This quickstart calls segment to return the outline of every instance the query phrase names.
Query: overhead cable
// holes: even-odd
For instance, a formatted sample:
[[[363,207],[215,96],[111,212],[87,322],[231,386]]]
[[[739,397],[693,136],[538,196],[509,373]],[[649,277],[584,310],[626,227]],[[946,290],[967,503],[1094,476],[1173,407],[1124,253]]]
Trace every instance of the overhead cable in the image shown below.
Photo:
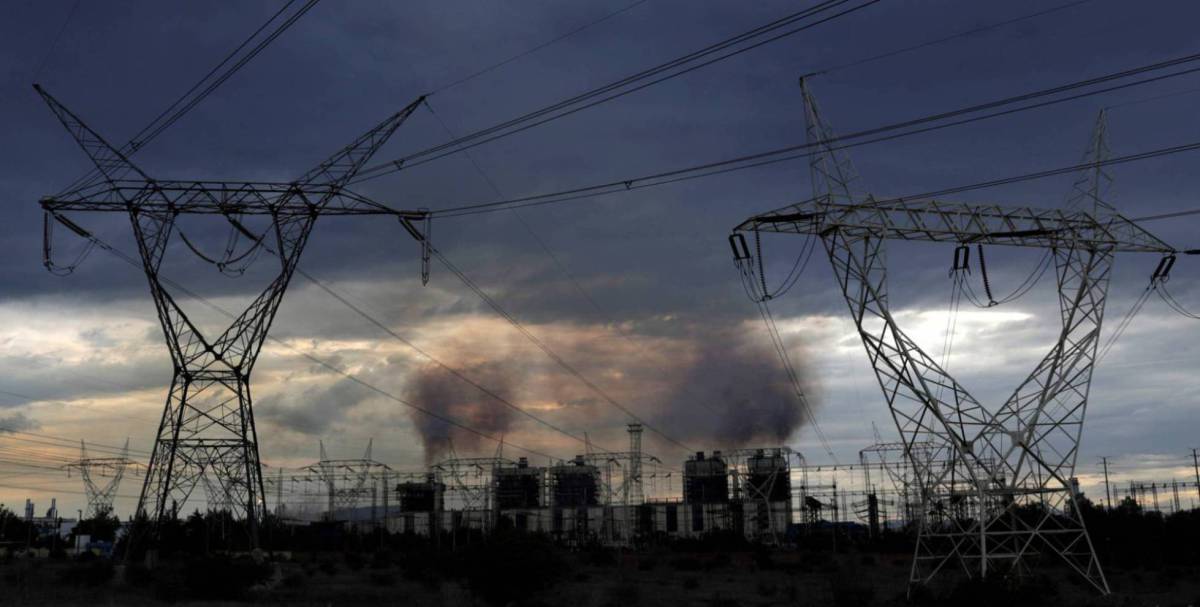
[[[561,203],[707,177],[809,157],[828,149],[834,151],[894,140],[1050,106],[1200,72],[1200,66],[1012,108],[938,124],[940,121],[1046,97],[1188,63],[1200,61],[1200,53],[1187,56],[1023,94],[862,130],[821,140],[763,151],[686,167],[551,192],[485,202],[472,203],[436,209],[431,214],[436,217],[454,217],[494,211],[499,208],[537,206]],[[841,142],[837,147],[828,145]]]
[[[627,95],[801,32],[875,4],[882,0],[867,0],[849,8],[826,16],[821,15],[850,2],[850,0],[826,0],[811,7],[770,22],[667,62],[481,130],[406,156],[364,168],[352,184],[376,178],[413,167],[467,149],[521,132]],[[783,28],[819,16],[823,17],[748,45],[744,44]]]
[[[165,108],[126,143],[119,151],[126,156],[134,154],[177,122],[259,54],[271,43],[316,5],[319,0],[307,0],[303,6],[286,18],[244,55],[235,61],[235,57],[287,11],[298,0],[290,0],[266,21],[182,95]],[[93,169],[68,186],[63,193],[85,187],[100,177],[99,169]],[[232,65],[220,72],[232,60]]]
[[[529,341],[563,369],[587,387],[604,401],[622,412],[631,419],[675,446],[687,452],[694,452],[693,448],[688,446],[642,418],[622,404],[593,382],[530,331],[515,317],[483,290],[458,268],[437,248],[431,248],[432,254],[453,274],[485,303],[515,328]]]

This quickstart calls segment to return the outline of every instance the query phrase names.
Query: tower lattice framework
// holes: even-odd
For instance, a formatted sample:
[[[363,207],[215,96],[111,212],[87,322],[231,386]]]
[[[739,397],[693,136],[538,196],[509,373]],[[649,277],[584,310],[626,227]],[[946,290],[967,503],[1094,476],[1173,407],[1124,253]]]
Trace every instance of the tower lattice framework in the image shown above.
[[[913,468],[923,504],[910,582],[923,585],[948,567],[961,569],[968,577],[1024,573],[1040,554],[1056,555],[1104,594],[1109,588],[1080,512],[1074,474],[1113,261],[1117,252],[1143,252],[1174,256],[1175,249],[1122,216],[1101,199],[1108,179],[1099,163],[1107,152],[1102,115],[1089,146],[1088,158],[1097,164],[1080,175],[1063,210],[954,203],[934,200],[880,200],[856,192],[853,166],[838,150],[810,92],[802,80],[814,198],[751,218],[736,227],[732,240],[738,265],[750,285],[761,281],[762,261],[756,266],[743,235],[770,232],[810,235],[821,239]],[[887,287],[886,241],[901,240],[1041,248],[1050,252],[1056,276],[1061,327],[1055,344],[999,408],[987,408],[900,328],[890,311]]]
[[[40,200],[50,226],[54,220],[85,237],[92,237],[63,214],[73,212],[112,212],[128,214],[141,260],[173,363],[173,376],[139,501],[138,514],[154,521],[176,516],[198,485],[209,485],[236,516],[248,519],[252,545],[257,545],[257,522],[265,511],[265,497],[249,381],[261,348],[318,217],[330,215],[380,215],[397,217],[410,234],[422,244],[426,275],[429,247],[418,224],[429,219],[424,211],[397,211],[346,188],[357,172],[420,105],[422,97],[392,115],[294,181],[285,183],[214,181],[167,181],[153,179],[41,87],[35,87],[46,103],[94,163],[98,177],[66,192]],[[180,214],[220,215],[252,242],[275,256],[280,265],[278,275],[218,336],[205,336],[180,305],[178,295],[182,290],[160,274],[159,270]],[[248,215],[268,219],[268,229],[256,235],[242,222]]]
[[[126,470],[137,467],[137,463],[128,458],[129,443],[127,439],[118,457],[89,457],[85,442],[80,440],[80,459],[65,466],[68,471],[76,470],[83,481],[87,503],[86,516],[92,518],[113,514],[113,503]]]

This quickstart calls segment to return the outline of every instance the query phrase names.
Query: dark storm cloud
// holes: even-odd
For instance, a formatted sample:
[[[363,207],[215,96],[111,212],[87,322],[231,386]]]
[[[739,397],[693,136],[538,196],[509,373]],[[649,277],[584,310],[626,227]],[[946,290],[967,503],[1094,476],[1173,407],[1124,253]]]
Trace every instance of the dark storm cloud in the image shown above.
[[[329,382],[294,389],[286,378],[279,392],[261,400],[255,409],[263,419],[288,430],[313,436],[319,436],[327,433],[345,419],[349,413],[370,399],[373,394],[354,381],[344,377],[339,377]],[[387,360],[368,365],[355,375],[362,380],[375,385],[387,385],[394,370]],[[318,367],[309,370],[309,374],[325,378],[329,377],[327,368]]]
[[[0,416],[0,434],[7,432],[19,432],[38,429],[40,425],[33,419],[22,413],[16,413],[10,415]]]
[[[705,441],[778,440],[787,428],[808,436],[762,330],[732,335],[757,313],[741,293],[724,238],[747,215],[808,197],[807,166],[797,162],[522,212],[536,239],[510,211],[435,222],[434,238],[440,249],[524,322],[558,328],[616,323],[638,339],[671,338],[696,345],[673,361],[653,361],[643,373],[671,378],[662,421]],[[542,0],[522,3],[450,2],[322,4],[193,112],[134,158],[156,177],[290,180],[412,98],[585,22],[603,7]],[[59,189],[89,167],[86,159],[28,86],[35,77],[110,139],[124,141],[275,10],[265,5],[83,4],[57,47],[50,46],[71,2],[12,2],[0,23],[0,196],[7,202],[0,228],[2,299],[12,301],[60,293],[72,299],[42,305],[47,314],[114,302],[154,319],[142,273],[99,251],[67,279],[50,276],[42,269],[38,197]],[[804,133],[796,75],[1043,9],[1035,0],[999,4],[888,3],[570,117],[472,150],[472,157],[506,197],[514,197],[639,175],[799,143]],[[834,129],[844,133],[1191,53],[1196,5],[1177,1],[1160,11],[1128,11],[1116,0],[1102,0],[1027,22],[817,78],[812,84]],[[698,3],[656,0],[598,27],[429,99],[432,106],[459,133],[470,132],[623,76],[796,10],[791,1]],[[866,190],[882,196],[907,194],[1075,163],[1099,107],[1175,90],[1166,84],[851,151]],[[418,288],[416,247],[394,223],[355,218],[320,221],[301,265],[364,302],[390,325],[411,326],[488,311],[454,277],[436,266],[431,287]],[[458,155],[355,188],[395,207],[445,207],[497,198],[470,161]],[[1180,157],[1114,168],[1118,207],[1140,215],[1193,207],[1195,157]],[[1134,152],[1195,139],[1182,128],[1196,98],[1184,96],[1112,110],[1110,124],[1114,154]],[[297,279],[281,310],[273,335],[319,340],[380,338],[378,332]],[[362,401],[364,391],[336,382],[329,387],[293,388],[262,402],[259,410],[284,426],[308,433],[325,433]],[[944,309],[950,247],[892,247],[889,284],[893,305]],[[773,304],[779,318],[846,313],[820,253],[796,289]],[[173,277],[208,295],[245,297],[256,293],[274,262],[263,258],[245,279],[230,279],[199,263],[172,265]],[[1136,425],[1108,422],[1147,443],[1182,425],[1194,401],[1158,408],[1171,394],[1139,391]],[[31,359],[1,370],[12,390],[66,399],[62,368],[51,359]],[[969,201],[1056,206],[1070,185],[1068,176],[955,197]],[[445,141],[441,125],[423,109],[395,135],[378,160],[393,158]],[[90,216],[78,220],[127,251],[133,251],[127,218]],[[605,406],[566,379],[558,392],[570,416],[600,415]],[[1018,285],[1030,260],[988,252],[996,284]],[[822,423],[846,427],[846,442],[870,440],[866,422],[832,406],[821,409]],[[800,242],[777,238],[768,244],[769,275],[784,276]],[[1171,242],[1194,247],[1194,222],[1181,221],[1155,226]],[[620,370],[589,351],[577,363],[607,387],[620,383],[598,372]],[[1143,283],[1150,269],[1121,260],[1113,285]],[[364,378],[399,391],[393,370],[377,365]],[[861,394],[833,393],[830,400],[879,402],[868,380]],[[1042,321],[1053,323],[1056,303],[1049,299],[1026,307]],[[1143,370],[1116,367],[1102,381],[1120,386]],[[97,367],[105,377],[145,386],[123,369]],[[71,257],[79,243],[61,229],[58,256]],[[156,331],[145,347],[170,370]],[[219,240],[226,232],[193,225],[189,235]],[[1196,266],[1179,265],[1176,284],[1196,280]],[[717,411],[689,404],[689,392],[701,392]],[[994,350],[1019,347],[1002,334],[987,345]],[[1129,308],[1123,294],[1109,308],[1114,316]],[[815,368],[829,356],[819,352],[805,362]],[[172,257],[192,255],[175,241]],[[1171,449],[1187,441],[1171,435]],[[614,331],[596,340],[620,340]]]

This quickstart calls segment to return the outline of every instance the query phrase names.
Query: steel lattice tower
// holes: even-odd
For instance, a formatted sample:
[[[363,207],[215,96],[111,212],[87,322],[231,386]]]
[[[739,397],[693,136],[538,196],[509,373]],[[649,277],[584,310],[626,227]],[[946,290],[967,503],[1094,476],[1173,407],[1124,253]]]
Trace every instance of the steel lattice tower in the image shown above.
[[[1077,179],[1067,206],[1062,209],[976,205],[930,200],[879,200],[853,192],[854,174],[850,163],[832,144],[833,136],[807,87],[802,82],[814,193],[813,199],[750,218],[735,228],[733,239],[738,265],[751,285],[761,280],[741,233],[773,232],[816,236],[822,241],[911,462],[924,503],[910,582],[924,584],[949,565],[971,576],[1025,573],[1036,554],[1057,555],[1105,595],[1109,589],[1076,502],[1079,496],[1073,476],[1095,362],[1112,262],[1118,252],[1158,253],[1172,259],[1177,250],[1119,214],[1101,199],[1107,180],[1099,164],[1107,150],[1102,117],[1089,145],[1089,158],[1096,164]],[[1051,253],[1057,282],[1061,329],[1052,349],[999,408],[986,408],[900,328],[889,310],[885,248],[887,240],[900,240],[1040,248]],[[914,458],[915,445],[931,445],[932,452]]]
[[[226,494],[234,515],[248,519],[252,545],[257,546],[257,522],[265,511],[262,473],[250,391],[250,377],[261,348],[318,217],[329,215],[379,215],[397,217],[410,234],[422,244],[427,269],[428,243],[414,222],[427,221],[427,212],[394,210],[347,189],[353,177],[423,101],[422,97],[392,115],[294,181],[286,183],[216,181],[164,181],[153,179],[52,96],[35,84],[36,90],[96,166],[99,178],[40,201],[48,217],[90,238],[79,226],[62,215],[74,211],[126,213],[130,218],[139,254],[173,362],[174,373],[139,502],[138,514],[154,521],[175,516],[204,477],[224,502]],[[230,224],[279,259],[279,273],[239,316],[217,337],[205,336],[177,302],[180,289],[158,274],[177,218],[181,213],[223,216]],[[241,222],[244,216],[256,216],[270,220],[268,231],[255,235]]]
[[[136,467],[137,463],[128,458],[128,440],[127,438],[119,457],[94,458],[89,457],[85,443],[81,440],[80,459],[65,466],[68,471],[77,470],[84,483],[87,506],[86,513],[88,518],[112,514],[113,510],[113,502],[125,471],[132,467]],[[96,476],[107,477],[107,481],[97,484]]]
[[[346,511],[355,509],[364,498],[370,497],[380,477],[385,473],[391,471],[390,467],[372,459],[373,439],[370,438],[362,459],[329,459],[322,441],[319,442],[320,460],[302,469],[314,475],[325,485],[327,501],[327,520],[336,520],[336,513],[340,510]]]

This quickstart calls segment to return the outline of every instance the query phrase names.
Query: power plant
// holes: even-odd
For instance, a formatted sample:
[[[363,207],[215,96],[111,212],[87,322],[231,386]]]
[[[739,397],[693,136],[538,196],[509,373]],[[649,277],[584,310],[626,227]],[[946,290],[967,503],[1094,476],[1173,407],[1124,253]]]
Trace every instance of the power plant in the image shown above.
[[[150,91],[128,87],[184,74],[147,48],[122,74],[129,47],[69,34],[78,1],[58,28],[14,28],[0,57],[31,58],[29,101],[90,165],[61,186],[13,161],[14,192],[48,192],[1,223],[25,253],[11,258],[0,358],[13,385],[0,387],[0,479],[24,501],[23,511],[0,504],[0,560],[23,599],[44,558],[61,588],[181,600],[183,586],[207,601],[326,602],[325,588],[366,590],[346,601],[448,604],[876,604],[876,577],[916,604],[980,604],[982,597],[1133,600],[1120,594],[1146,577],[1164,589],[1155,605],[1200,592],[1186,571],[1199,567],[1200,450],[1184,460],[1150,450],[1182,453],[1194,377],[1160,369],[1193,360],[1191,291],[1173,295],[1171,279],[1200,249],[1184,219],[1200,213],[1140,199],[1125,212],[1113,202],[1113,168],[1200,151],[1200,141],[1113,154],[1109,120],[1184,132],[1153,106],[1200,90],[1136,92],[1200,71],[1196,52],[1096,70],[1116,47],[1137,58],[1193,42],[1186,9],[1122,11],[1078,0],[1019,15],[989,15],[1000,7],[940,7],[966,25],[930,38],[927,6],[875,7],[881,0],[811,2],[678,55],[674,31],[756,19],[771,6],[686,11],[630,0],[555,34],[573,9],[550,2],[521,16],[530,44],[489,25],[506,11],[374,8],[380,15],[329,18],[309,45],[281,49],[276,71],[243,83],[264,96],[244,116],[228,98],[157,159],[144,151],[319,3],[292,0],[269,11],[271,17],[126,142],[99,128],[99,116],[120,129]],[[1044,111],[1046,121],[909,147],[863,158],[893,188],[911,188],[926,176],[971,175],[908,193],[867,189],[849,150]],[[1053,108],[1099,103],[1076,117],[1087,142],[1070,163],[1004,176],[987,171],[1035,157],[1029,146],[1071,128]],[[41,227],[40,263],[54,276],[70,276],[94,251],[149,292],[139,299],[108,265],[80,284],[82,303],[26,276],[40,251],[26,241]],[[196,37],[170,46],[205,53],[229,18],[215,14],[152,28]],[[1167,309],[1107,376],[1101,364],[1152,297]],[[812,89],[830,80],[834,108],[867,114],[855,129],[836,133]],[[121,445],[87,408],[149,424]],[[1159,178],[1155,164],[1137,184],[1164,201],[1186,200],[1185,186]],[[956,196],[1061,176],[1067,193],[1009,189],[988,199]],[[125,12],[87,6],[84,14],[142,44]],[[704,71],[724,69],[720,78],[657,97],[642,90]],[[52,150],[22,112],[15,156]],[[610,50],[562,42],[587,30],[620,27]],[[72,65],[87,77],[44,76],[61,44],[74,44]],[[502,117],[549,81],[569,93]],[[1117,259],[1143,259],[1131,296],[1118,281]],[[101,104],[94,123],[64,101],[84,91]],[[533,148],[483,146],[540,128]],[[905,73],[902,62],[941,44],[955,47]],[[637,198],[640,191],[701,180],[677,196]],[[645,114],[591,110],[619,100],[644,104]],[[978,92],[991,92],[960,107],[915,107]],[[798,46],[772,62],[761,48],[788,38]],[[1027,89],[1023,83],[1074,69],[1088,73]],[[373,79],[367,70],[384,60],[402,71]],[[404,129],[404,149],[391,159],[380,153]],[[551,46],[563,54],[541,65],[528,58]],[[220,174],[191,177],[206,155]],[[937,159],[920,145],[960,146]],[[571,209],[544,221],[525,216],[548,209]],[[794,100],[766,85],[799,84]],[[998,32],[981,50],[970,45],[982,32]],[[645,52],[669,52],[660,62],[642,65]],[[489,50],[490,35],[519,42]],[[609,66],[637,64],[606,82]],[[281,313],[295,292],[306,304]],[[810,260],[830,262],[815,280]],[[1027,255],[1032,272],[1010,272]]]

